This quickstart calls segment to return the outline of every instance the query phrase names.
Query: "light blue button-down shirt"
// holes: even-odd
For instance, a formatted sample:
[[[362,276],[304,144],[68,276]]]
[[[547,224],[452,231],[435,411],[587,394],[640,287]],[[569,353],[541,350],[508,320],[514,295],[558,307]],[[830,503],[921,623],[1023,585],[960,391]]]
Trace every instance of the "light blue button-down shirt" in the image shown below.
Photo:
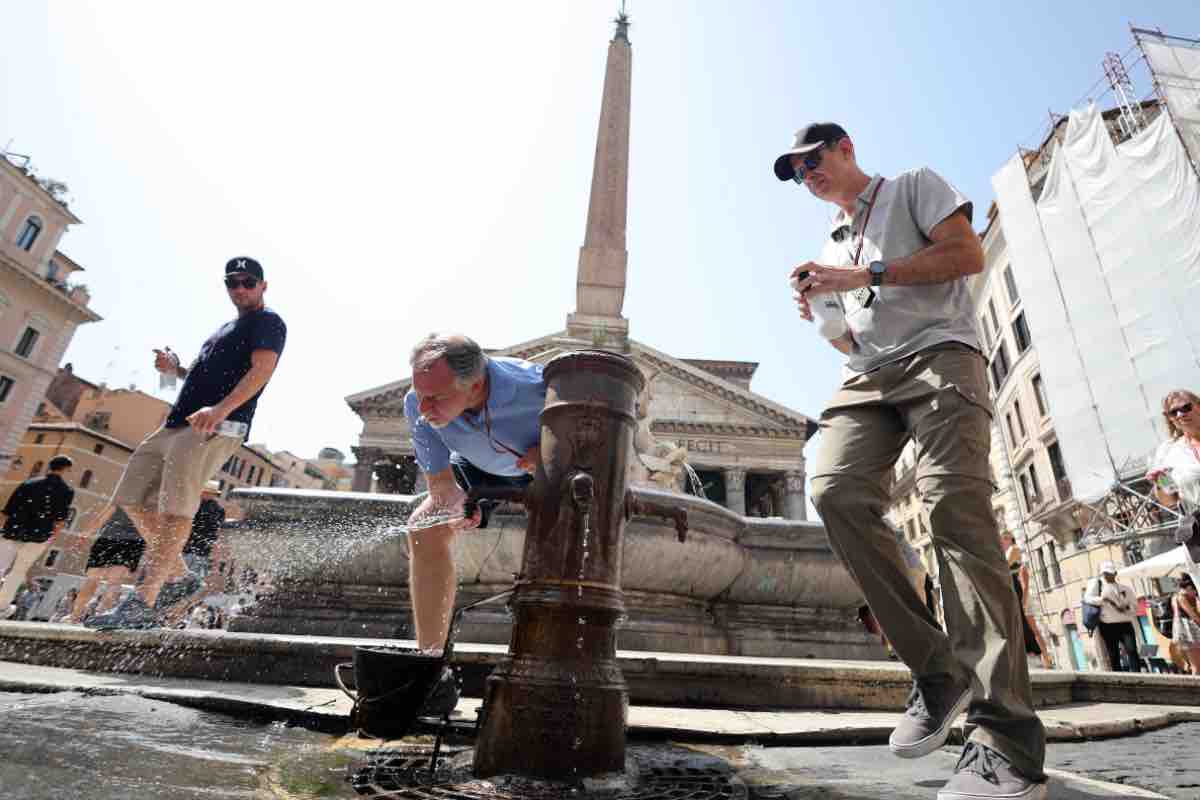
[[[429,424],[419,412],[419,399],[412,389],[405,396],[404,409],[409,424],[418,465],[426,474],[436,474],[449,468],[452,454],[491,474],[512,477],[526,475],[517,465],[518,454],[522,455],[540,442],[539,416],[545,402],[546,388],[543,378],[543,365],[511,357],[490,357],[487,368],[489,384],[486,416],[490,421],[490,438],[484,412],[476,415],[469,411],[461,415],[444,428],[438,429]]]

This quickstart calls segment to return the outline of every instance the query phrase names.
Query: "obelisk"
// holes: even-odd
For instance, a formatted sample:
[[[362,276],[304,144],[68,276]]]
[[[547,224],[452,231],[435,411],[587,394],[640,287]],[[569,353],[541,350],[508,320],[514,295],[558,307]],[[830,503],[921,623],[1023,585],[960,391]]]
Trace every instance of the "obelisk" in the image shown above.
[[[616,19],[616,32],[609,44],[585,236],[578,261],[576,310],[567,317],[567,336],[593,347],[620,352],[628,350],[628,320],[621,316],[626,283],[627,264],[626,235],[632,53],[628,35],[629,19],[623,9]]]

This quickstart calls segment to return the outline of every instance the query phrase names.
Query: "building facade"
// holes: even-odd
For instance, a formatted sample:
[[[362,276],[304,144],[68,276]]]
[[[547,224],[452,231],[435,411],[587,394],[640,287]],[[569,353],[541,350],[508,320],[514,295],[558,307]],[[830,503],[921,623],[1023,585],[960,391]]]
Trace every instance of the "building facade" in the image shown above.
[[[1088,523],[1102,503],[1104,512],[1132,530],[1151,518],[1136,509],[1139,503],[1123,503],[1119,497],[1083,502],[1074,496],[1055,427],[1054,398],[1047,394],[1037,347],[1038,321],[1026,314],[1016,277],[1022,265],[1013,262],[1007,249],[1003,219],[993,203],[982,236],[986,269],[970,279],[976,324],[988,364],[989,385],[994,411],[992,445],[993,509],[1001,529],[1011,531],[1022,548],[1031,579],[1027,609],[1041,631],[1057,668],[1084,670],[1105,668],[1082,625],[1081,597],[1089,580],[1096,576],[1103,560],[1127,565],[1157,551],[1164,544],[1162,532],[1103,539],[1087,535]],[[1046,178],[1050,158],[1065,129],[1065,117],[1057,123],[1039,150],[1025,153],[1027,176],[1036,198]],[[1160,643],[1143,605],[1140,623],[1145,643]],[[1104,113],[1115,143],[1127,136],[1117,122],[1118,109]],[[1135,588],[1141,596],[1156,594],[1155,587],[1141,580]],[[1141,107],[1148,120],[1158,115],[1157,103],[1146,103]]]
[[[86,288],[73,281],[83,268],[57,249],[69,225],[81,223],[61,199],[62,184],[37,179],[28,168],[26,158],[0,152],[0,461],[13,459],[24,434],[55,375],[59,363],[78,326],[101,319],[89,306],[90,297]]]

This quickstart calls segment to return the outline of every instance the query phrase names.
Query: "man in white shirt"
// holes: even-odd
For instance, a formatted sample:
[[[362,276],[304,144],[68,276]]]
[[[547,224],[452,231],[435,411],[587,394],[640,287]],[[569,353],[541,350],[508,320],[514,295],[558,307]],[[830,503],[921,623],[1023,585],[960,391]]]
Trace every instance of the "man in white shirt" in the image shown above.
[[[1100,566],[1101,581],[1091,583],[1082,601],[1100,608],[1099,632],[1106,648],[1113,671],[1126,671],[1120,655],[1120,645],[1124,643],[1133,672],[1141,672],[1141,662],[1138,653],[1137,637],[1134,625],[1137,618],[1137,597],[1132,589],[1116,581],[1117,569],[1113,561],[1105,561]]]

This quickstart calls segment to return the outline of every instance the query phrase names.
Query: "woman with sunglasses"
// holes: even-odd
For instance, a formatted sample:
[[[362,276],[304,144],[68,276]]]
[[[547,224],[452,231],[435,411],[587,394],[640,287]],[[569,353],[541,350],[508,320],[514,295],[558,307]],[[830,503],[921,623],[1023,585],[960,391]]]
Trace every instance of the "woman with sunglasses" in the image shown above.
[[[1189,571],[1195,572],[1195,562],[1200,560],[1200,536],[1193,535],[1194,515],[1200,508],[1200,397],[1188,390],[1175,390],[1168,393],[1162,401],[1162,411],[1171,440],[1161,445],[1155,454],[1147,478],[1154,482],[1153,492],[1156,500],[1169,508],[1177,509],[1183,514],[1175,541],[1187,545],[1191,562]]]
[[[1172,599],[1174,618],[1172,639],[1180,647],[1187,659],[1193,675],[1200,675],[1200,604],[1198,600],[1196,586],[1191,576],[1184,572],[1178,583],[1178,590]]]

